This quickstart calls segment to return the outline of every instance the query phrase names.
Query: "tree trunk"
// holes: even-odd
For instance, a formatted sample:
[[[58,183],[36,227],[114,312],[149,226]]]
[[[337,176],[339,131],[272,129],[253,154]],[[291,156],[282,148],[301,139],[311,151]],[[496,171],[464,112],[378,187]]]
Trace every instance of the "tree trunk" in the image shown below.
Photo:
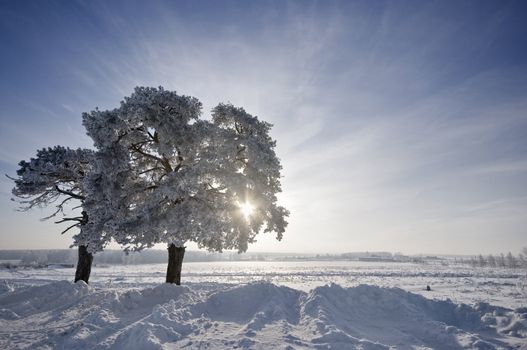
[[[86,245],[80,245],[78,248],[78,260],[77,267],[75,275],[75,282],[82,280],[87,283],[88,283],[91,271],[91,266],[93,261],[93,257],[92,253],[89,253]]]
[[[185,251],[185,247],[177,247],[173,244],[170,244],[168,248],[169,255],[167,271],[166,278],[166,283],[174,283],[179,286],[181,282],[181,276],[182,264],[184,256]]]

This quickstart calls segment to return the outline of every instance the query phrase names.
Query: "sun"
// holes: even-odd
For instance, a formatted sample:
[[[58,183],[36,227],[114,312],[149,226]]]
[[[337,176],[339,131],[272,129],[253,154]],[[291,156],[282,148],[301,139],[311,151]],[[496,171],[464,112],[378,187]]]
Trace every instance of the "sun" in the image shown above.
[[[239,203],[239,206],[242,213],[247,220],[249,219],[252,214],[254,210],[254,206],[250,203],[249,202],[245,202],[243,203]]]

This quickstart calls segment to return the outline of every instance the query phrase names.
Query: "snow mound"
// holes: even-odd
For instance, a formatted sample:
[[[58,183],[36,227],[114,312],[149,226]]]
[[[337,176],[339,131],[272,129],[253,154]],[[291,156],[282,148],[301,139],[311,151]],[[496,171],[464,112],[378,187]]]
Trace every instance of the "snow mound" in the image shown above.
[[[43,286],[23,288],[0,294],[0,349],[25,348],[161,349],[172,348],[203,349],[387,349],[395,348],[486,349],[518,348],[527,343],[527,308],[512,310],[483,303],[472,306],[454,303],[449,300],[433,300],[395,288],[384,288],[368,285],[346,288],[333,284],[316,288],[307,293],[286,287],[264,282],[257,282],[236,286],[218,285],[216,289],[208,285],[204,289],[195,284],[190,288],[165,284],[150,288],[128,289],[93,288],[81,283],[57,282]]]
[[[203,316],[217,321],[236,322],[242,324],[249,321],[262,322],[284,319],[291,323],[298,322],[298,299],[302,293],[296,290],[285,287],[280,287],[273,284],[261,282],[254,283],[214,293],[208,297],[206,301],[197,304],[192,308],[191,312],[194,317]]]
[[[352,288],[345,288],[332,284],[333,285],[315,288],[308,296],[303,305],[303,314],[309,317],[310,328],[323,335],[314,339],[315,342],[334,346],[339,345],[344,349],[349,342],[366,348],[387,348],[391,346],[401,346],[412,344],[424,347],[439,348],[460,348],[461,343],[463,348],[484,348],[493,349],[499,347],[500,342],[493,344],[492,340],[500,336],[489,321],[488,312],[495,312],[492,308],[483,313],[478,309],[462,304],[455,304],[448,300],[444,301],[426,299],[422,296],[413,294],[397,288],[382,288],[374,286],[362,285]],[[513,315],[507,320],[508,326],[500,329],[498,333],[505,333],[515,320]],[[520,331],[510,335],[526,338]],[[526,329],[523,324],[518,329]],[[364,339],[372,340],[364,344]]]
[[[20,316],[23,317],[33,314],[52,310],[65,309],[75,305],[80,298],[87,294],[89,290],[89,286],[85,282],[75,284],[67,281],[58,281],[46,285],[27,288],[28,289],[18,289],[4,294],[0,296],[0,302],[2,307],[6,307]]]

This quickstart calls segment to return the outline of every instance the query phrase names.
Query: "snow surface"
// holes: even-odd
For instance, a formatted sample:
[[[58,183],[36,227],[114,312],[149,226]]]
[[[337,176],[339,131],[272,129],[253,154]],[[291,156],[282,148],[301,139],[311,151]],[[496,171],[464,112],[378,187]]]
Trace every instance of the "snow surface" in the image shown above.
[[[527,304],[519,273],[507,271],[481,271],[447,273],[448,267],[432,266],[416,268],[387,264],[352,264],[333,262],[314,270],[308,266],[312,262],[303,262],[304,268],[295,263],[258,263],[230,264],[212,263],[198,265],[185,264],[184,286],[167,285],[158,281],[144,281],[142,276],[154,272],[158,265],[101,267],[94,269],[94,282],[88,285],[58,279],[71,277],[72,269],[0,270],[0,335],[0,349],[231,349],[430,349],[527,349]],[[324,284],[325,278],[320,278],[323,271],[341,284]],[[218,267],[226,273],[215,277],[211,270]],[[302,280],[314,288],[290,288],[300,285]],[[431,284],[432,292],[425,292],[423,282]],[[396,281],[402,284],[399,288],[386,285]],[[496,299],[501,306],[482,301]],[[466,303],[456,301],[448,296],[464,299]],[[474,293],[464,293],[465,288],[473,288]],[[453,287],[455,281],[462,286],[457,289]]]

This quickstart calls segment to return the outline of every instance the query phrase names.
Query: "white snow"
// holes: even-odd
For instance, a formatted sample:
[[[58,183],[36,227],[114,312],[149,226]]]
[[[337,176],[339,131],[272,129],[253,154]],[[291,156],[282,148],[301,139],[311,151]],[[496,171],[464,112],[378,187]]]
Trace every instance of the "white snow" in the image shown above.
[[[527,349],[527,303],[516,271],[501,271],[473,270],[472,274],[460,271],[455,275],[438,266],[421,267],[420,273],[413,265],[401,266],[390,264],[349,264],[343,262],[328,263],[317,270],[294,263],[271,263],[267,268],[261,263],[230,264],[213,263],[197,265],[185,263],[184,286],[162,284],[162,272],[153,276],[159,280],[145,280],[159,265],[95,268],[91,285],[53,279],[70,278],[72,269],[0,270],[0,336],[0,349],[233,349],[431,349]],[[323,271],[340,284],[324,284]],[[303,281],[311,281],[314,288],[298,288]],[[433,292],[425,292],[423,283],[431,284]],[[226,273],[215,277],[218,266]],[[401,283],[400,288],[389,286],[391,282]],[[495,299],[497,303],[482,302]]]

